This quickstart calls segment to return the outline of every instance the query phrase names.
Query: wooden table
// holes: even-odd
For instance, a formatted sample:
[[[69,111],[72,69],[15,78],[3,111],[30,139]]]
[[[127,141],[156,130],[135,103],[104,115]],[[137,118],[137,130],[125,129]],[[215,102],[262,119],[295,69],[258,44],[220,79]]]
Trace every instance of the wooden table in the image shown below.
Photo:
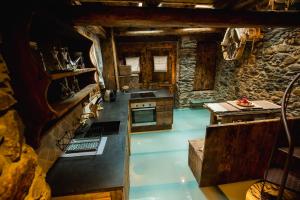
[[[204,104],[204,107],[208,109],[211,113],[211,124],[239,122],[240,121],[250,121],[264,119],[269,119],[273,118],[280,117],[280,110],[281,106],[265,100],[258,100],[256,101],[250,101],[255,105],[252,107],[243,107],[236,105],[236,101],[230,101],[215,103],[208,103]]]

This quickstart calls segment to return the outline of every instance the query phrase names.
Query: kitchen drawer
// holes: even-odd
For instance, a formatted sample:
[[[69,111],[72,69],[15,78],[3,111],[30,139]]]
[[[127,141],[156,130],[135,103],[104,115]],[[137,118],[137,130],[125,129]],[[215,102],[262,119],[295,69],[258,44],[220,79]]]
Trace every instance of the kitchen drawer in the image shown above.
[[[173,98],[171,99],[160,99],[156,101],[156,106],[160,106],[173,105]]]
[[[173,109],[173,105],[158,105],[160,106],[156,106],[156,110],[157,112],[168,111],[172,111]]]

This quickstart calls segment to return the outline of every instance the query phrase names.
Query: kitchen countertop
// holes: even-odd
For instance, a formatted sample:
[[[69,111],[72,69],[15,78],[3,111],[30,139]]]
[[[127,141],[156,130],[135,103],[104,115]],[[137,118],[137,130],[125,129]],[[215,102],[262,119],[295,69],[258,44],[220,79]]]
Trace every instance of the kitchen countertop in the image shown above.
[[[144,97],[134,98],[130,98],[130,100],[148,99],[167,98],[173,98],[173,95],[169,93],[170,92],[166,89],[152,90],[133,89],[131,89],[130,91],[129,89],[129,93],[133,93],[150,92],[154,92],[155,96],[156,97]]]
[[[66,158],[64,157],[60,157],[48,172],[46,179],[51,188],[52,196],[63,196],[73,194],[79,194],[91,192],[107,191],[124,188],[125,164],[125,150],[127,129],[128,111],[128,102],[131,94],[126,93],[118,93],[117,98],[115,102],[104,102],[104,110],[102,110],[100,119],[96,121],[120,121],[119,133],[115,135],[109,135],[107,141],[103,154],[100,155]]]
[[[105,102],[100,117],[97,121],[101,122],[108,121],[120,121],[119,133],[115,135],[109,135],[102,155],[87,156],[79,157],[60,157],[48,172],[46,179],[51,188],[52,196],[61,196],[88,193],[93,192],[109,191],[124,188],[125,170],[125,151],[128,117],[128,101],[131,100],[154,99],[161,98],[171,98],[174,96],[169,94],[168,90],[164,89],[156,90],[148,90],[134,89],[136,90],[131,90],[127,93],[118,93],[115,102]],[[130,99],[130,93],[139,92],[148,92],[150,91],[155,91],[155,97],[147,97]]]

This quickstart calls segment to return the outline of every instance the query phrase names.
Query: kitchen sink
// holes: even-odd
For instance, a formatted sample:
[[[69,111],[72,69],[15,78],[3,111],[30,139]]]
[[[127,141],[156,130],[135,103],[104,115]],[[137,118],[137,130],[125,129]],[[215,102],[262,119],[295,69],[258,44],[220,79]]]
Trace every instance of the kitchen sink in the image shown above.
[[[120,121],[109,121],[107,122],[93,122],[91,126],[87,132],[84,137],[86,138],[93,137],[99,137],[111,135],[115,135],[119,133],[119,129]]]

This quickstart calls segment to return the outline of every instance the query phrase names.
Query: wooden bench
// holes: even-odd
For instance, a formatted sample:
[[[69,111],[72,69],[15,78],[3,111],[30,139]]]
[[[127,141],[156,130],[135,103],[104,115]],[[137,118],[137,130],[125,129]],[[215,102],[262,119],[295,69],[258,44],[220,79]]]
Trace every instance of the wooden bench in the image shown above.
[[[268,160],[270,156],[271,150],[275,142],[277,133],[284,133],[278,118],[270,120],[254,121],[248,122],[232,123],[220,125],[211,125],[207,127],[206,132],[205,140],[193,140],[189,141],[189,165],[200,187],[204,187],[241,181],[262,178],[265,169],[266,169]],[[295,130],[300,130],[300,118],[292,119],[291,128]]]

